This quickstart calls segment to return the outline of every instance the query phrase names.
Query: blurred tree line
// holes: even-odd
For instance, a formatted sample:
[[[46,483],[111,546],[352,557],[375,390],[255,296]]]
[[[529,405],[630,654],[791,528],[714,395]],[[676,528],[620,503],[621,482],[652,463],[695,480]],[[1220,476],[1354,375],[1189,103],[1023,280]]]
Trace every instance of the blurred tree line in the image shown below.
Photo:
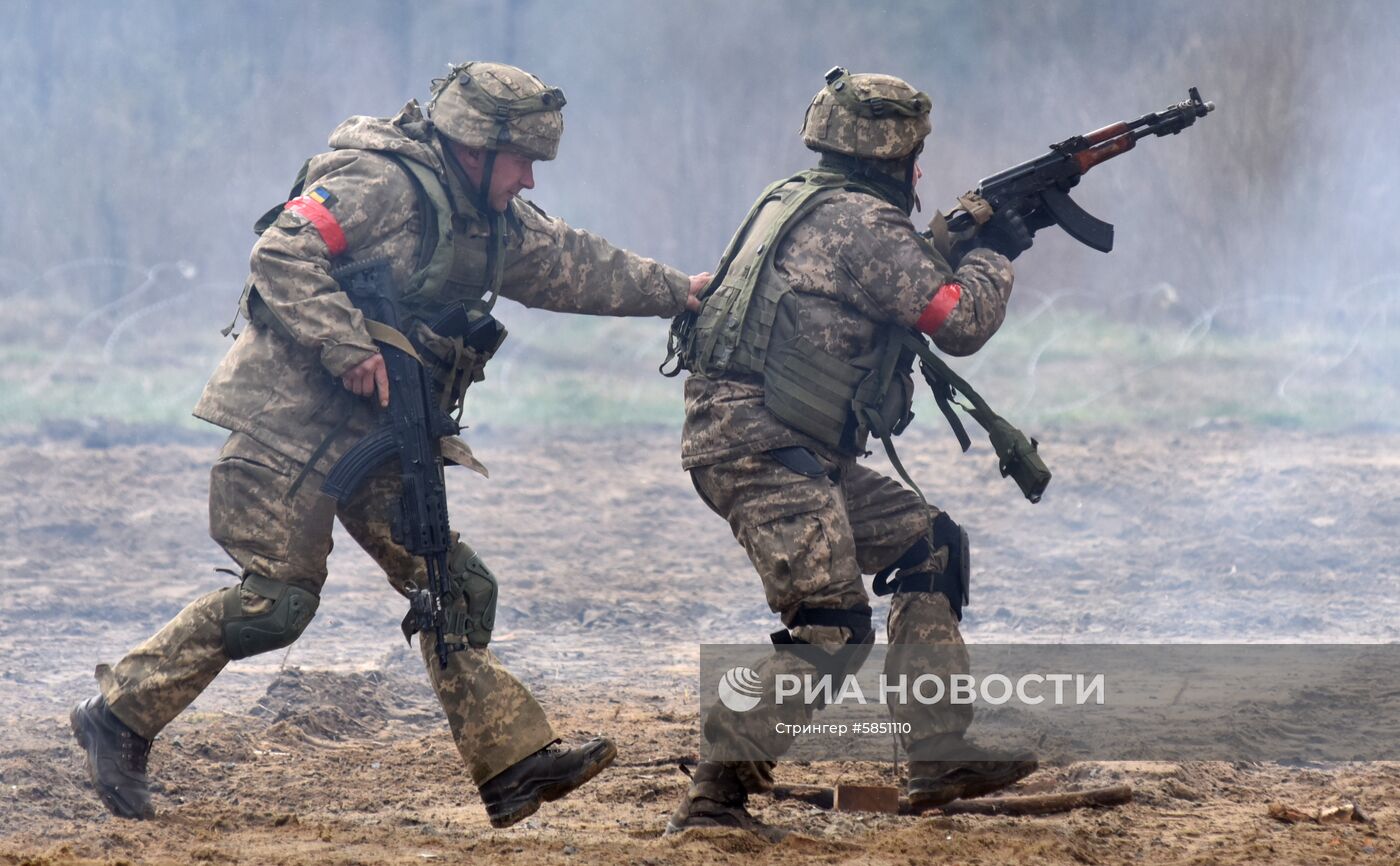
[[[284,195],[296,168],[346,115],[390,115],[456,59],[493,58],[520,64],[565,89],[569,99],[562,156],[539,171],[535,201],[574,224],[691,271],[710,268],[761,185],[813,161],[796,136],[804,109],[831,65],[900,74],[933,95],[935,129],[924,156],[923,218],[995,170],[1038,154],[1052,141],[1179,101],[1194,84],[1220,109],[1178,139],[1156,139],[1093,172],[1076,193],[1082,205],[1118,225],[1118,250],[1105,258],[1051,231],[1023,261],[1021,294],[1051,293],[1140,315],[1138,301],[1247,327],[1305,315],[1352,316],[1394,296],[1389,245],[1396,232],[1395,96],[1400,4],[1354,0],[1169,0],[1136,4],[1103,0],[866,2],[643,0],[480,0],[240,2],[13,0],[1,9],[0,74],[6,147],[0,150],[0,301],[13,311],[101,305],[119,297],[157,262],[188,262],[201,273],[190,310],[219,325],[241,285],[254,217]]]

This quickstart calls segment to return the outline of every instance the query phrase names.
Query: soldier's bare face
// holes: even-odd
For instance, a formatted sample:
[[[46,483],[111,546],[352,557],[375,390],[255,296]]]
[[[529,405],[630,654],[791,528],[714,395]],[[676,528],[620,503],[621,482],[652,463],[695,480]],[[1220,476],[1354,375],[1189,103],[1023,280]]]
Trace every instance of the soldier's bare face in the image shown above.
[[[534,188],[533,168],[534,160],[514,152],[502,150],[497,153],[492,170],[488,203],[493,210],[503,213],[509,205],[510,200],[524,190]],[[453,152],[467,175],[479,188],[484,174],[487,151],[477,148],[471,148],[452,142]]]

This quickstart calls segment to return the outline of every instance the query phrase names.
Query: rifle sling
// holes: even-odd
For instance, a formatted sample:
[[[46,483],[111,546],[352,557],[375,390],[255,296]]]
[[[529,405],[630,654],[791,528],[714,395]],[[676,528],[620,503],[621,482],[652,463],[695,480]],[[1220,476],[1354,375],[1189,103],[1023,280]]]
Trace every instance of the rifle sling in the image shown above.
[[[877,437],[884,447],[888,460],[902,481],[915,492],[926,510],[929,506],[926,498],[919,487],[912,479],[899,458],[894,445],[894,435],[887,430],[884,435]]]
[[[971,444],[951,408],[953,396],[962,396],[971,406],[959,404],[986,432],[998,458],[1001,475],[1012,477],[1030,502],[1038,502],[1052,475],[1036,452],[1037,443],[995,413],[982,397],[947,365],[931,348],[921,334],[905,330],[902,338],[921,360],[921,371],[965,451]]]
[[[424,367],[428,366],[423,360],[409,339],[397,329],[391,326],[373,319],[365,318],[364,324],[370,336],[377,342],[391,346],[403,352]]]
[[[285,500],[290,501],[333,443],[347,427],[351,417],[351,413],[347,412],[326,435],[312,453],[297,475],[285,496]]]
[[[971,441],[961,420],[954,411],[951,399],[951,387],[945,382],[941,383],[944,387],[939,387],[937,381],[929,372],[928,366],[921,361],[921,369],[933,393],[934,398],[939,409],[944,416],[955,435],[963,452],[967,452],[971,446]]]

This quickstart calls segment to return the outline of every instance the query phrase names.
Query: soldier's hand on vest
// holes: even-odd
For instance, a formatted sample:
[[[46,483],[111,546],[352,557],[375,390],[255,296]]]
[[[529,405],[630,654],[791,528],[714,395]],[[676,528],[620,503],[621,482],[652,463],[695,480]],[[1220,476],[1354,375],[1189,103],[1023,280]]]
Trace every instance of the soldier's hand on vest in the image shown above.
[[[358,396],[371,397],[378,393],[380,406],[386,409],[389,403],[389,386],[386,366],[382,354],[377,353],[341,375],[344,387]]]
[[[699,295],[709,283],[713,276],[709,271],[699,274],[689,276],[690,284],[686,305],[687,310],[694,312],[699,310],[701,306]]]

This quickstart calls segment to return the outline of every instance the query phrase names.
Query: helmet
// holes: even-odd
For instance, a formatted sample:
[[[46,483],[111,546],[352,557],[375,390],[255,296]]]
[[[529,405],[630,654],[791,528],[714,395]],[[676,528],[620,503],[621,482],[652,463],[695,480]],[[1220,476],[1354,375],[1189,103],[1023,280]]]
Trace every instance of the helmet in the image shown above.
[[[807,111],[802,130],[803,143],[812,150],[834,152],[862,158],[895,159],[904,157],[916,150],[931,130],[929,115],[931,104],[930,98],[899,78],[880,74],[849,74],[843,67],[835,67],[826,74],[827,85],[817,93]]]
[[[434,125],[446,137],[465,146],[495,150],[504,146],[532,159],[551,160],[556,156],[563,129],[562,109],[566,101],[562,90],[548,87],[535,76],[516,67],[492,62],[470,62],[453,66],[448,78],[435,80],[429,110]]]

